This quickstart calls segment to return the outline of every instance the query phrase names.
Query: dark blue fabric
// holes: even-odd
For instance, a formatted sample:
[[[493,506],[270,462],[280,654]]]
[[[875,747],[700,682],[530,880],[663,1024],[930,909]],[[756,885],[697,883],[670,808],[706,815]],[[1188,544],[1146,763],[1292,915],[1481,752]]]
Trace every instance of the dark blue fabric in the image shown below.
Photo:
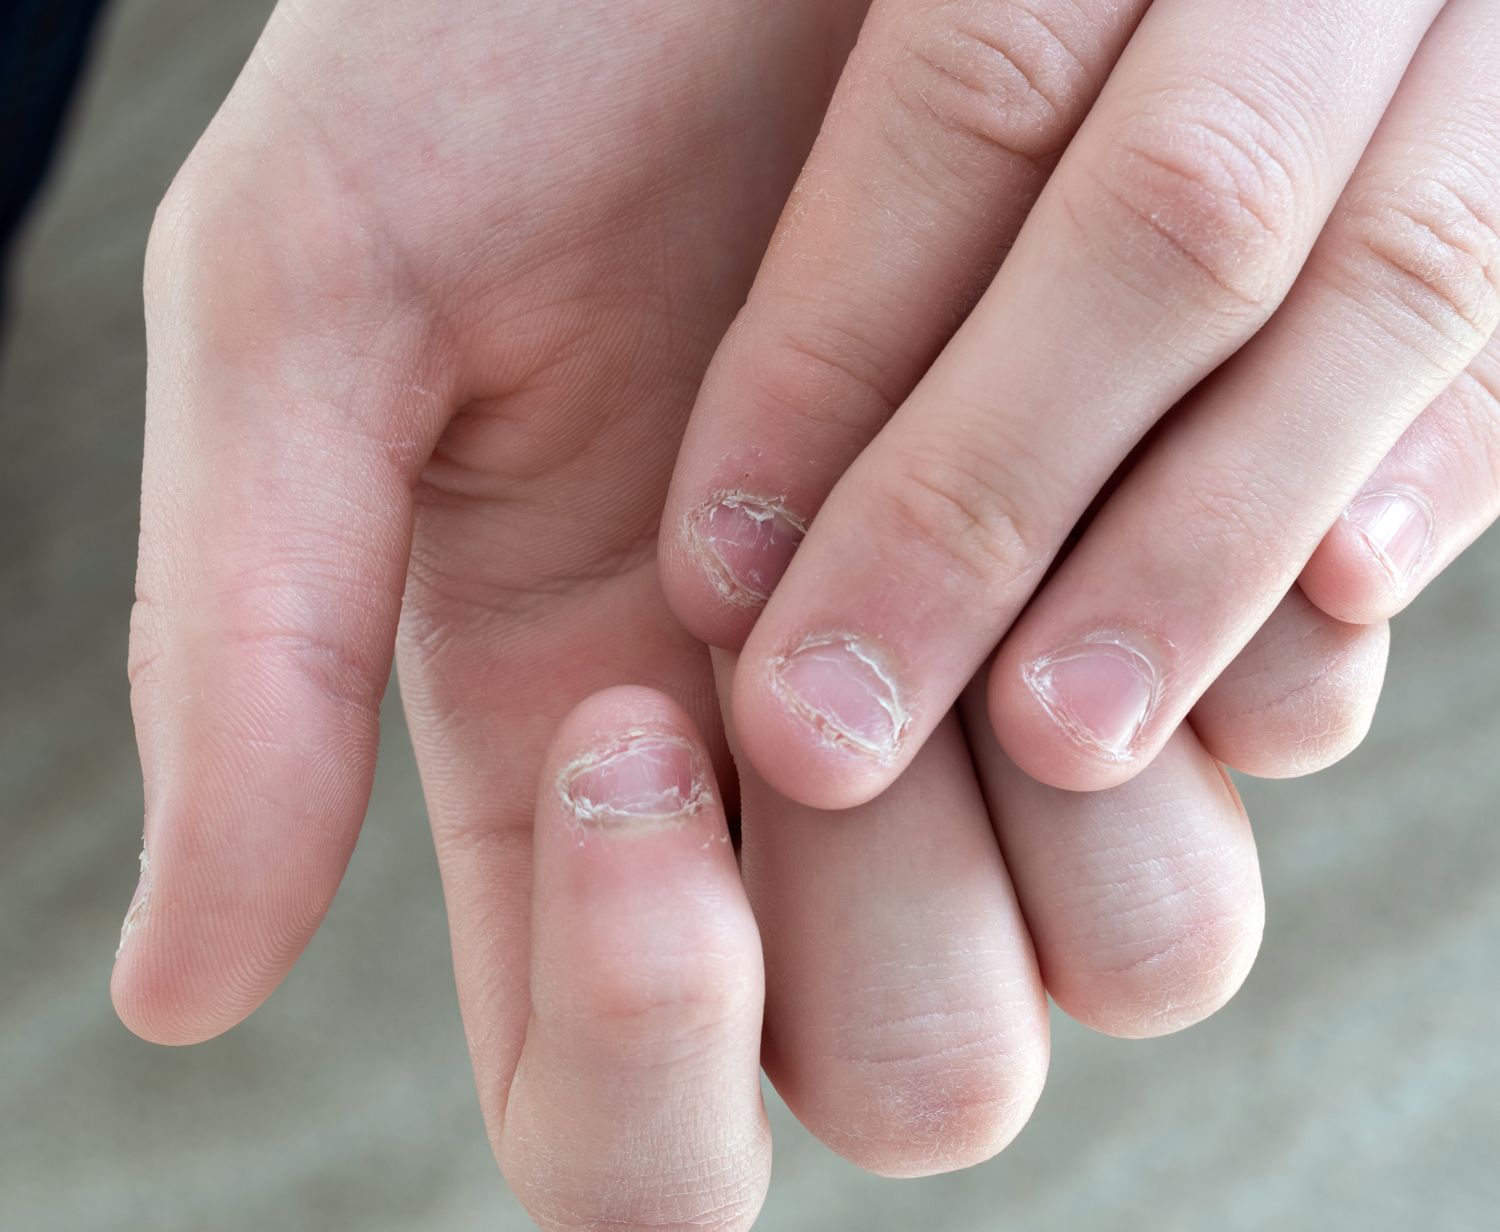
[[[98,14],[108,0],[0,0],[0,276],[13,236],[46,173]]]

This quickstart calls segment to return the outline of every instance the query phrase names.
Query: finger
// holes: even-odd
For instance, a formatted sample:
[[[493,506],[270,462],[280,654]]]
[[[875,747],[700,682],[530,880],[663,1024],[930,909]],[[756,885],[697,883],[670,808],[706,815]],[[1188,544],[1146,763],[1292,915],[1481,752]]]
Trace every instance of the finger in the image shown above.
[[[749,1228],[760,1208],[770,1173],[770,1140],[760,1092],[759,1054],[763,985],[758,939],[703,744],[686,713],[659,693],[620,687],[584,701],[563,723],[543,764],[536,811],[530,1024],[508,1101],[499,1154],[507,1179],[542,1229]]]
[[[1401,611],[1500,515],[1500,338],[1493,338],[1483,353],[1408,429],[1326,535],[1302,572],[1300,586],[1319,607],[1338,620],[1367,623],[1388,619]]]
[[[775,787],[810,804],[838,808],[869,798],[893,781],[1038,585],[1051,558],[1114,469],[1158,417],[1256,330],[1289,286],[1391,95],[1436,4],[1381,3],[1356,24],[1333,0],[1287,4],[1160,0],[1151,9],[985,297],[892,422],[840,481],[746,644],[736,681],[736,718],[747,755]]]
[[[1388,624],[1356,625],[1336,621],[1317,608],[1294,586],[1259,631],[1194,706],[1189,720],[1200,741],[1214,758],[1245,773],[1268,779],[1308,775],[1335,763],[1359,746],[1368,732],[1383,683],[1390,638]]]
[[[944,725],[904,776],[880,799],[844,813],[820,813],[778,797],[748,766],[741,770],[742,864],[765,949],[768,998],[763,1057],[766,1071],[793,1112],[819,1139],[861,1167],[888,1176],[919,1176],[965,1167],[997,1154],[1024,1126],[1042,1090],[1048,1057],[1048,1016],[1031,943],[991,830],[956,720]],[[721,686],[729,686],[733,657],[715,656]]]
[[[1025,770],[1060,787],[1094,788],[1122,781],[1141,768],[1281,599],[1335,519],[1410,423],[1479,353],[1500,319],[1500,157],[1488,137],[1500,123],[1500,11],[1484,0],[1457,0],[1439,17],[1297,287],[1269,326],[1188,405],[1126,478],[1003,646],[992,681],[991,713],[1006,750]]]
[[[1146,0],[1096,5],[1023,3],[1018,0],[884,0],[873,6],[751,294],[708,373],[687,432],[662,524],[661,562],[667,596],[689,629],[711,643],[738,648],[828,490],[912,388],[989,280],[1146,7]]]
[[[1239,797],[1227,777],[1184,725],[1148,770],[1127,785],[1095,793],[1072,793],[1045,786],[1022,772],[1005,756],[988,731],[982,689],[974,687],[964,697],[965,724],[1007,864],[1011,869],[1048,991],[1064,1011],[1097,1031],[1124,1037],[1157,1036],[1192,1025],[1219,1009],[1239,989],[1258,951],[1264,920],[1264,903],[1253,837]]]
[[[179,182],[154,227],[147,277],[149,378],[138,592],[131,633],[132,700],[146,786],[143,877],[125,923],[111,991],[120,1017],[139,1035],[165,1043],[200,1041],[232,1026],[258,1006],[290,967],[324,914],[353,847],[372,781],[379,703],[388,677],[410,538],[412,482],[426,445],[439,431],[446,407],[428,328],[389,285],[385,262],[360,249],[333,208],[320,220],[302,204],[304,228],[287,234],[272,185],[242,209],[222,178],[211,189],[202,166]],[[394,304],[389,320],[351,317],[349,303]]]

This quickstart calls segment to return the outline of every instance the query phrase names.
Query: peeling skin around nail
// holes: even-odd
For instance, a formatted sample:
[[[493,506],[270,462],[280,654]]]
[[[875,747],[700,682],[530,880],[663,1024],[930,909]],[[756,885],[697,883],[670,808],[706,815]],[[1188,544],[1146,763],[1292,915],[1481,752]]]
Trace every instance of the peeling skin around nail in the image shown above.
[[[128,940],[144,922],[148,913],[150,904],[150,870],[149,859],[144,845],[138,856],[139,863],[140,879],[137,891],[124,919],[114,957],[118,958]]]
[[[1024,682],[1053,719],[1077,744],[1112,762],[1124,764],[1133,760],[1137,740],[1157,708],[1162,689],[1162,680],[1155,666],[1121,634],[1096,634],[1070,647],[1027,664],[1021,669]],[[1116,741],[1104,742],[1089,728],[1083,724],[1057,696],[1052,684],[1051,672],[1060,664],[1085,654],[1097,653],[1102,650],[1112,654],[1131,666],[1148,685],[1149,697],[1138,719],[1124,737]]]
[[[893,761],[911,722],[911,716],[901,703],[899,690],[892,675],[856,637],[844,634],[825,634],[808,637],[789,654],[775,657],[770,663],[770,683],[777,696],[812,727],[826,746],[853,750],[887,764]],[[852,657],[868,670],[870,678],[865,686],[871,698],[888,718],[890,735],[877,741],[839,721],[837,716],[811,706],[785,681],[785,673],[795,659],[823,648],[835,648]]]
[[[557,778],[557,791],[569,815],[583,826],[616,830],[646,831],[683,826],[714,799],[698,747],[680,736],[647,729],[635,729],[622,733],[607,745],[576,758],[563,767]],[[673,780],[647,790],[630,803],[593,798],[589,778],[635,759],[658,757],[664,765],[669,758],[679,758],[686,752],[690,769],[686,776],[663,774],[662,780]]]
[[[716,492],[712,498],[692,511],[687,520],[689,540],[705,572],[722,598],[738,606],[757,607],[769,599],[774,582],[767,585],[764,578],[745,575],[744,571],[733,568],[722,552],[712,524],[716,512],[727,511],[738,513],[754,525],[758,544],[735,543],[752,555],[761,554],[774,545],[779,535],[783,544],[789,539],[798,544],[806,532],[806,523],[786,506],[784,497],[764,498],[739,489]]]

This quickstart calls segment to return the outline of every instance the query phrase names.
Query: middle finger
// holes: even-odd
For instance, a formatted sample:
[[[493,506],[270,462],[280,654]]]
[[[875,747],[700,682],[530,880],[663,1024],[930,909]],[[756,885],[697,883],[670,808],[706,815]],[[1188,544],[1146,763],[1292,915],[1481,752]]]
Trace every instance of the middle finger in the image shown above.
[[[899,774],[1037,586],[1053,554],[1117,465],[1157,418],[1261,326],[1292,283],[1439,4],[1388,0],[1352,5],[1345,0],[1157,0],[1118,65],[1099,103],[1065,156],[994,284],[916,391],[835,488],[747,644],[736,678],[735,714],[747,756],[779,791],[817,807],[847,807],[879,793]]]

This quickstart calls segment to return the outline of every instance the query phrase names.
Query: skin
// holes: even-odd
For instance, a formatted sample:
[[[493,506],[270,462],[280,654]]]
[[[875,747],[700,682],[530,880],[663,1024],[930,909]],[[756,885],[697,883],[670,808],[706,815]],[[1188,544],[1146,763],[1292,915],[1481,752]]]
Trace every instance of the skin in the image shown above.
[[[702,638],[743,651],[733,698],[744,753],[777,789],[811,806],[846,807],[886,790],[979,669],[988,670],[988,714],[1002,746],[1031,775],[1062,788],[1095,789],[1128,781],[1199,706],[1216,754],[1237,760],[1248,751],[1222,727],[1210,687],[1302,575],[1303,594],[1336,622],[1383,621],[1411,599],[1497,512],[1493,331],[1500,316],[1500,168],[1489,136],[1500,122],[1500,14],[1485,0],[1017,2],[883,0],[873,10],[753,291],[706,378],[668,500],[660,558],[673,610]],[[778,544],[779,570],[757,572],[756,601],[727,591],[699,527],[731,486],[740,499],[774,499],[790,526],[812,524],[799,548]]]
[[[1204,737],[1184,724],[1156,768],[1110,793],[1061,793],[1020,775],[967,706],[944,720],[919,761],[881,800],[816,818],[748,769],[736,789],[707,650],[671,616],[657,577],[654,540],[678,441],[706,364],[746,291],[863,13],[857,4],[751,4],[712,24],[685,0],[618,6],[402,6],[342,1],[281,5],[234,91],[167,197],[153,232],[146,281],[150,373],[139,596],[132,628],[133,699],[147,790],[144,877],[129,913],[111,991],[122,1019],[146,1039],[187,1044],[230,1028],[271,993],[324,915],[349,856],[371,787],[378,704],[394,657],[424,784],[452,925],[455,974],[485,1120],[502,1168],[543,1227],[746,1226],[758,1205],[767,1166],[754,1051],[812,1131],[866,1168],[902,1176],[967,1165],[998,1151],[1022,1126],[1046,1074],[1045,992],[1102,1031],[1157,1035],[1208,1014],[1237,988],[1257,946],[1263,909],[1249,826]],[[1287,603],[1213,688],[1214,738],[1274,766],[1320,764],[1358,740],[1383,666],[1383,626],[1319,638],[1328,618]],[[642,729],[678,736],[713,792],[684,827],[563,842],[585,818],[555,790],[563,770]],[[763,968],[722,839],[722,804],[738,805],[744,829],[744,884],[764,945]],[[632,1151],[608,1149],[620,1124],[643,1127]],[[672,941],[687,920],[706,931],[686,948]]]

